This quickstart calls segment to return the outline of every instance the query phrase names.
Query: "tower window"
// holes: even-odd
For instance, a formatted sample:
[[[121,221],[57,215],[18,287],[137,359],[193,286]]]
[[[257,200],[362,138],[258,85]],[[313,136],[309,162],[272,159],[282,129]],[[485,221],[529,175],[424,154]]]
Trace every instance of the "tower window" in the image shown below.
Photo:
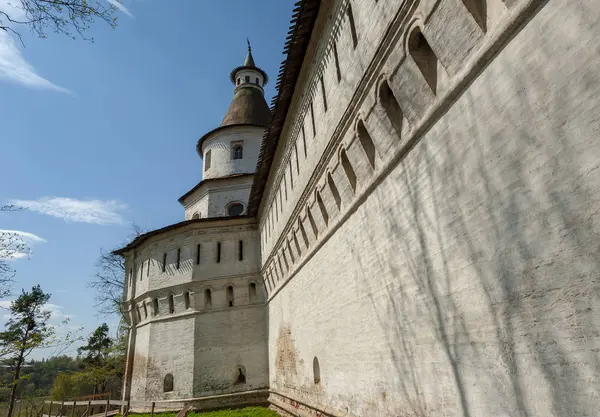
[[[190,295],[189,291],[184,293],[184,302],[185,308],[186,310],[190,308]]]
[[[177,249],[177,253],[176,268],[179,269],[180,269],[181,250],[180,248]]]
[[[358,38],[356,30],[354,18],[352,9],[351,4],[348,4],[347,13],[347,14],[349,21],[352,39],[354,49],[356,47],[358,43]]]
[[[208,150],[205,155],[205,159],[204,168],[205,171],[211,168],[211,150]]]
[[[328,109],[326,94],[324,80],[323,75],[322,77],[321,75],[320,80],[322,95],[324,110],[326,113]]]
[[[212,303],[212,296],[211,291],[210,289],[206,289],[204,293],[204,304],[207,309],[211,307]]]
[[[221,243],[219,242],[217,242],[217,246],[216,261],[218,263],[220,263],[221,259]]]
[[[144,262],[141,263],[140,277],[140,281],[142,281],[143,274],[144,270]]]
[[[257,78],[256,76],[255,81],[256,85],[260,85],[259,80],[258,76]]]
[[[147,308],[145,300],[143,303],[144,317],[145,318],[149,317],[148,316],[148,313]]]
[[[151,264],[151,259],[148,259],[147,272],[147,274],[145,275],[149,276]]]
[[[233,144],[232,149],[231,156],[233,160],[243,159],[243,145],[240,143],[236,143],[238,144]]]
[[[249,298],[250,302],[251,302],[255,301],[257,297],[257,293],[256,284],[254,283],[250,283],[249,286]]]
[[[169,313],[172,314],[175,312],[174,303],[174,298],[173,294],[169,294],[168,300],[169,308]]]
[[[239,240],[238,244],[239,248],[239,261],[243,261],[244,257],[244,251],[243,253],[244,248],[243,244],[243,240]]]
[[[240,85],[241,79],[242,78],[237,78],[237,85]]]
[[[163,253],[162,271],[163,272],[167,271],[166,270],[167,254],[168,253]]]
[[[227,300],[229,308],[234,306],[234,293],[232,285],[227,288]]]
[[[166,392],[172,392],[174,388],[174,379],[172,374],[168,374],[164,377],[163,386],[163,391]]]
[[[246,382],[245,369],[243,366],[238,366],[236,367],[234,385],[238,385],[247,383]]]
[[[197,265],[200,264],[201,248],[201,244],[197,244],[196,253],[196,263]]]
[[[159,312],[159,305],[158,298],[154,298],[153,301],[153,312],[154,316],[158,316]]]
[[[341,79],[341,72],[339,64],[339,59],[338,57],[337,46],[335,42],[333,44],[333,50],[334,60],[335,64],[337,81],[339,82]]]
[[[227,209],[229,217],[230,216],[238,216],[242,214],[244,210],[244,206],[240,203],[234,203],[229,205]]]
[[[246,83],[250,83],[250,76],[245,76],[245,81]]]
[[[437,58],[420,29],[418,27],[413,30],[410,36],[408,44],[410,53],[412,57],[432,91],[435,95],[437,90]]]

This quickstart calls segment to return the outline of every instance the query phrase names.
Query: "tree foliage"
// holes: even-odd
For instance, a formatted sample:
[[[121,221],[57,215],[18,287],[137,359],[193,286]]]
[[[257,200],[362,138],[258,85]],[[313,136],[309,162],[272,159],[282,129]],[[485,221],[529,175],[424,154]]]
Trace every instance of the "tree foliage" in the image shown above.
[[[38,284],[29,292],[23,290],[21,295],[11,303],[9,310],[11,316],[5,326],[5,331],[0,333],[0,355],[7,360],[13,370],[13,375],[11,385],[11,392],[7,417],[11,417],[16,396],[17,385],[21,377],[21,368],[26,357],[35,349],[43,346],[54,335],[54,328],[47,323],[50,318],[50,312],[43,309],[51,296],[43,292]]]
[[[95,21],[103,21],[113,28],[116,26],[116,8],[113,4],[88,0],[12,0],[7,3],[11,6],[0,10],[0,30],[14,33],[19,35],[19,27],[26,27],[40,37],[45,38],[48,32],[52,32],[74,38],[76,33],[84,39],[93,40],[86,37],[85,33]]]
[[[127,322],[127,318],[124,313],[124,306],[123,302],[125,286],[125,262],[122,256],[114,254],[112,250],[107,250],[102,248],[96,266],[96,270],[92,279],[88,285],[96,291],[96,307],[99,313],[104,314],[116,314],[120,316],[121,320]],[[133,225],[131,234],[128,240],[132,240],[143,234],[144,230],[137,225]]]
[[[0,231],[0,299],[10,294],[10,287],[13,282],[13,279],[16,272],[8,263],[16,258],[30,253],[30,249],[20,234],[9,231]],[[20,211],[22,209],[13,205],[6,205],[4,206],[0,206],[0,212],[5,212]]]

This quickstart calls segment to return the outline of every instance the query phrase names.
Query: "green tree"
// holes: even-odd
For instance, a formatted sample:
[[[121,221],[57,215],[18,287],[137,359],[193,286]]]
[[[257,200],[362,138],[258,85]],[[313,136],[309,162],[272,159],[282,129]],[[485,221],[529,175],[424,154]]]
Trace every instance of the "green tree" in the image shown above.
[[[12,302],[9,309],[10,317],[5,326],[6,330],[0,333],[0,355],[8,361],[13,371],[10,396],[7,417],[12,417],[18,382],[21,377],[21,368],[26,358],[34,349],[45,346],[54,334],[54,328],[47,323],[50,318],[50,312],[43,309],[50,298],[50,294],[44,293],[38,284],[29,293],[22,289],[22,294]]]
[[[89,366],[94,366],[101,365],[105,362],[111,351],[113,345],[113,341],[109,336],[109,329],[107,324],[103,323],[89,336],[87,344],[79,348],[78,349],[78,353],[82,358],[85,364]]]

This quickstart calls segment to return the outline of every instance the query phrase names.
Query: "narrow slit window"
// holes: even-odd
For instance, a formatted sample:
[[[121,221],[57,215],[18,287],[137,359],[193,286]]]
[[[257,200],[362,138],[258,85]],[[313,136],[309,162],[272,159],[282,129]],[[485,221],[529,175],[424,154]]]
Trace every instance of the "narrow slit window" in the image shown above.
[[[291,189],[293,190],[294,185],[293,176],[293,172],[291,156],[290,154],[290,158],[288,162],[289,167],[290,185]]]
[[[201,244],[197,244],[196,251],[196,264],[198,265],[200,264],[201,256]]]
[[[163,253],[162,271],[162,272],[166,272],[167,253]]]
[[[324,111],[327,112],[328,108],[327,101],[324,79],[322,75],[320,78],[320,84],[322,93],[322,97],[323,101]]]
[[[176,269],[180,269],[181,252],[181,250],[179,247],[177,250],[176,268]]]
[[[245,76],[245,81],[246,83],[250,83],[250,76]]]
[[[303,144],[304,156],[306,159],[307,155],[306,138],[306,137],[305,133],[304,122],[301,128],[302,138]]]
[[[402,130],[402,124],[403,114],[396,98],[387,81],[384,80],[381,84],[379,90],[379,99],[388,119],[390,122],[394,130],[397,137],[400,138]]]
[[[307,247],[309,246],[309,242],[308,237],[301,219],[299,217],[298,222],[299,228],[301,232],[302,237],[305,245]]]
[[[338,56],[337,45],[335,41],[333,44],[333,50],[334,60],[336,71],[336,77],[338,82],[341,81],[341,72],[339,64],[339,58]]]
[[[239,240],[238,244],[239,252],[239,261],[243,261],[244,257],[244,247],[243,240]]]
[[[284,191],[285,201],[287,201],[288,197],[287,177],[287,176],[284,171],[283,178],[283,187]]]
[[[294,146],[295,154],[295,158],[297,171],[297,175],[299,175],[299,158],[297,149],[297,145],[295,142]]]
[[[357,127],[357,133],[359,141],[368,160],[371,168],[375,168],[376,149],[373,141],[363,121],[359,120]]]
[[[210,289],[206,289],[204,292],[204,302],[205,308],[210,308],[212,305],[212,294]]]
[[[227,289],[227,300],[229,308],[234,306],[234,291],[232,286],[229,286]]]
[[[296,249],[299,257],[301,256],[301,246],[300,248],[299,242],[297,236],[297,232],[294,232],[293,235],[293,237]]]
[[[316,199],[323,218],[325,225],[328,225],[329,219],[329,217],[325,206],[320,194],[321,193],[317,191],[316,195]]]
[[[343,168],[352,190],[354,193],[356,190],[357,178],[353,168],[346,154],[345,150],[342,150],[340,155],[341,163]]]
[[[211,150],[208,150],[205,155],[205,159],[204,168],[205,171],[211,168]]]
[[[312,229],[313,233],[315,237],[318,237],[318,229],[315,222],[310,209],[307,209],[307,216]]]
[[[174,303],[174,298],[173,294],[169,294],[168,298],[169,312],[171,314],[173,314],[175,312]]]
[[[147,306],[145,300],[143,303],[144,318],[146,319],[148,316]]]
[[[437,58],[420,29],[418,27],[413,30],[410,36],[408,44],[410,53],[421,73],[434,94],[436,94],[437,88]]]
[[[330,189],[335,201],[336,205],[339,211],[341,204],[341,197],[337,188],[330,173],[328,173],[327,177],[327,181]]]
[[[153,301],[153,310],[154,316],[158,316],[159,314],[159,303],[158,298],[154,298]]]
[[[148,259],[147,272],[146,274],[147,276],[148,277],[150,273],[151,263],[151,259]]]
[[[174,381],[173,376],[172,374],[168,374],[164,377],[163,386],[163,391],[166,392],[172,392],[174,388]]]
[[[144,270],[144,262],[141,263],[140,277],[140,281],[142,281]]]
[[[250,302],[252,302],[256,301],[257,295],[256,283],[250,283],[249,286],[249,298]]]
[[[288,252],[291,260],[292,266],[295,262],[295,258],[292,250],[291,245],[289,240],[287,240],[287,244]]]
[[[314,113],[314,108],[312,100],[310,103],[310,110],[312,127],[313,137],[316,136],[316,125]]]
[[[313,372],[314,384],[319,384],[321,380],[320,371],[320,365],[317,357],[314,357],[313,362]]]
[[[358,39],[352,8],[351,4],[350,3],[348,4],[347,13],[348,19],[350,27],[351,34],[353,46],[355,49],[358,43]]]
[[[221,259],[221,243],[219,242],[217,242],[216,260],[217,263],[220,263]]]
[[[190,308],[190,295],[189,291],[186,291],[184,294],[184,302],[185,308],[186,310]]]

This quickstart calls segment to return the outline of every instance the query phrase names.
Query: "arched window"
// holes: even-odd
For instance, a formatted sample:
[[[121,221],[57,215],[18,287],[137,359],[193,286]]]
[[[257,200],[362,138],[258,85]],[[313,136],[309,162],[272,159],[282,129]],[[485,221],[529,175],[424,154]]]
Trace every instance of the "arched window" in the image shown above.
[[[246,371],[245,367],[241,365],[237,365],[235,368],[234,373],[234,385],[238,385],[247,383],[246,382]]]
[[[197,219],[201,218],[200,217],[200,214],[197,212],[195,212],[192,216],[192,220]]]
[[[319,362],[317,357],[314,357],[313,362],[313,370],[314,384],[319,384],[321,379],[320,376],[320,367]]]
[[[385,111],[386,115],[393,127],[397,137],[400,138],[402,129],[402,121],[403,115],[397,100],[387,81],[384,80],[381,84],[379,88],[379,99],[382,106]]]
[[[232,151],[232,159],[236,160],[239,159],[243,159],[243,147],[241,144],[237,144],[233,146]]]
[[[158,298],[154,298],[153,301],[153,312],[154,316],[158,316],[159,312],[159,305]]]
[[[338,210],[340,209],[341,203],[341,197],[337,188],[330,173],[328,173],[327,176],[327,181],[331,192],[333,196]]]
[[[232,285],[227,288],[227,300],[229,308],[234,306],[234,293]]]
[[[227,209],[229,217],[230,216],[238,216],[242,214],[244,210],[244,206],[240,203],[233,203],[229,205]]]
[[[211,291],[210,289],[206,289],[204,292],[204,304],[206,309],[211,308],[212,304],[212,296]]]
[[[352,191],[356,192],[357,178],[355,173],[345,151],[346,150],[341,150],[340,157],[342,166],[350,184]]]
[[[373,141],[362,120],[359,120],[357,127],[357,133],[359,141],[366,155],[370,165],[373,169],[375,166],[376,149]]]
[[[319,192],[317,191],[316,195],[316,199],[323,218],[325,225],[328,225],[329,217],[326,208]]]
[[[174,389],[174,379],[172,374],[168,374],[166,375],[165,375],[163,383],[163,391],[166,392],[172,392]]]
[[[145,320],[148,316],[148,313],[147,308],[145,300],[143,303],[144,316]]]
[[[172,314],[173,314],[175,310],[174,307],[174,298],[173,294],[169,294],[168,299],[169,309],[169,313]]]
[[[257,295],[257,291],[256,284],[254,283],[250,283],[249,286],[249,298],[250,302],[252,302],[256,301]]]
[[[415,27],[411,34],[408,43],[409,51],[412,57],[432,91],[435,95],[437,90],[437,58],[420,29],[421,28]]]
[[[189,292],[185,292],[184,295],[184,300],[185,308],[186,310],[190,308],[190,294]]]

